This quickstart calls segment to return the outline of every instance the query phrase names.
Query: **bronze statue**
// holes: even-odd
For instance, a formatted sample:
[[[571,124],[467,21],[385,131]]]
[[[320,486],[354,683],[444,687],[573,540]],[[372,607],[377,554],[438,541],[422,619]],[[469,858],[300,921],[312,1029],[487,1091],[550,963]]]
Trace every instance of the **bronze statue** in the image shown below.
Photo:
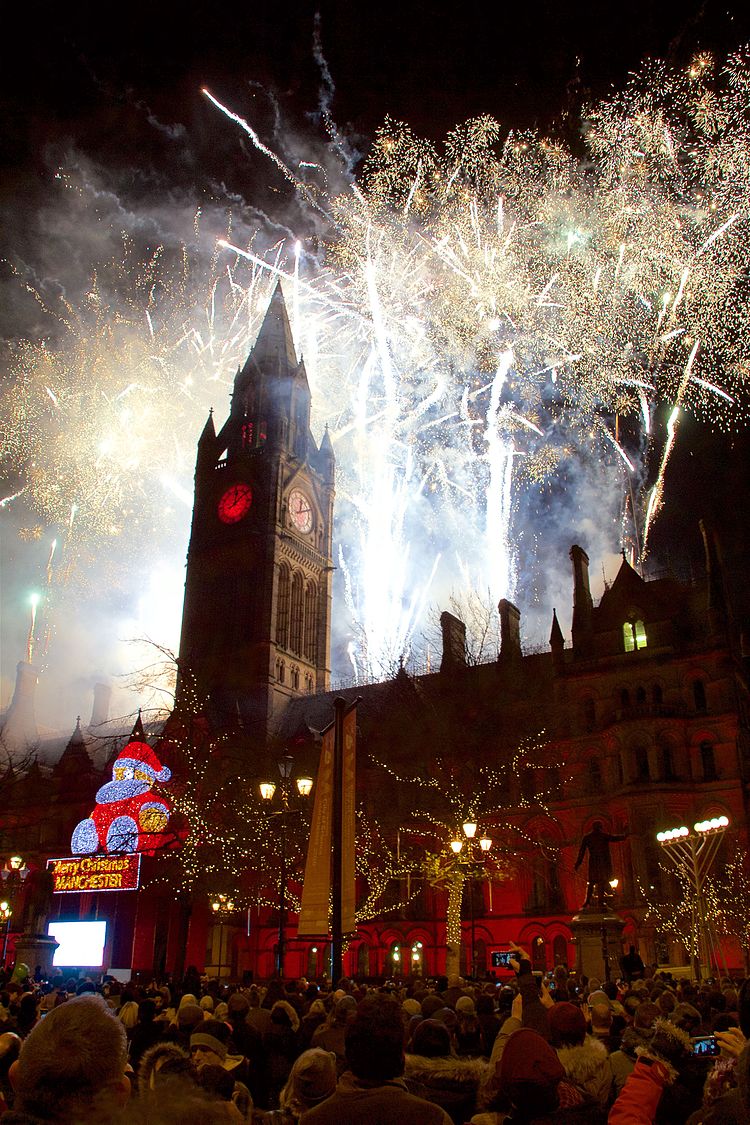
[[[614,878],[609,844],[625,840],[628,834],[614,835],[606,833],[600,821],[596,821],[591,832],[587,833],[582,839],[577,859],[574,866],[577,872],[587,851],[588,853],[588,881],[586,898],[581,910],[589,908],[596,887],[598,891],[599,908],[603,912],[608,908],[611,895],[610,881]]]

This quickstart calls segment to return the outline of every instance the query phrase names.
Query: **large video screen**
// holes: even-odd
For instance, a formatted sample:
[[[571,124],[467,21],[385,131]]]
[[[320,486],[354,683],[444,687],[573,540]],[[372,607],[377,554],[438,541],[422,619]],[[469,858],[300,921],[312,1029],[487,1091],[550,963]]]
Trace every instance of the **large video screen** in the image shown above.
[[[53,957],[53,967],[61,967],[99,968],[103,966],[104,949],[106,938],[106,921],[53,921],[48,924],[48,934],[60,944]]]

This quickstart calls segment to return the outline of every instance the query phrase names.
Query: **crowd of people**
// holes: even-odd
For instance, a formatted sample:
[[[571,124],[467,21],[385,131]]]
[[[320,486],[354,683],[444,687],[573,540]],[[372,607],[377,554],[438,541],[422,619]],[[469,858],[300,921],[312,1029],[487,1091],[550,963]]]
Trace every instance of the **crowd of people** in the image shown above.
[[[80,1124],[210,1125],[214,1122],[249,1122],[253,1125],[399,1125],[568,1125],[649,1125],[717,1125],[750,1121],[750,981],[717,980],[699,985],[661,973],[613,983],[575,977],[560,966],[549,980],[533,973],[528,955],[515,945],[512,980],[471,983],[458,978],[366,985],[343,979],[336,988],[300,980],[232,988],[191,971],[180,985],[122,985],[110,979],[0,982],[0,1125]]]

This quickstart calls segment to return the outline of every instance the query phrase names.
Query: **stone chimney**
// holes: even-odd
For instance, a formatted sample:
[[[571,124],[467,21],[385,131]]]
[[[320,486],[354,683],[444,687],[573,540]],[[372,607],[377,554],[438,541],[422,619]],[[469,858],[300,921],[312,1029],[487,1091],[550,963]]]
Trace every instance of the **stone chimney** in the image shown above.
[[[589,559],[585,551],[578,544],[570,548],[570,557],[573,565],[574,581],[574,592],[572,629],[573,653],[574,659],[586,659],[592,655],[592,620],[593,604],[590,592],[589,575]]]
[[[703,540],[708,589],[707,608],[710,636],[718,639],[725,631],[728,616],[723,577],[723,571],[719,541],[715,531],[705,520],[699,520],[699,526]]]
[[[466,667],[466,628],[464,623],[454,615],[446,611],[441,614],[440,621],[442,632],[442,658],[440,672],[446,672]]]
[[[92,712],[89,724],[89,729],[95,728],[100,726],[108,721],[112,690],[110,685],[103,683],[96,683],[94,686],[94,698]]]
[[[522,656],[520,634],[520,610],[506,599],[502,599],[498,604],[500,619],[500,650],[498,659],[501,663],[515,665],[520,664]]]
[[[19,749],[36,744],[40,739],[35,716],[35,693],[38,680],[38,670],[25,661],[20,661],[17,666],[16,682],[13,697],[7,713],[2,732],[3,738],[9,749]]]

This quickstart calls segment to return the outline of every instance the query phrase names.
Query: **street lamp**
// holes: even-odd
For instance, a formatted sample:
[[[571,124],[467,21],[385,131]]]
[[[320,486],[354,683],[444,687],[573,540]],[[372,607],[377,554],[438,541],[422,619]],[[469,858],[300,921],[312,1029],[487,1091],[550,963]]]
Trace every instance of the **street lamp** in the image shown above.
[[[279,785],[271,781],[260,782],[259,789],[262,799],[268,802],[272,801],[278,789],[282,807],[273,811],[273,815],[278,816],[280,825],[281,858],[279,892],[279,911],[276,962],[276,971],[279,978],[283,980],[284,968],[286,910],[286,838],[288,814],[292,811],[289,801],[293,791],[293,783],[300,798],[304,799],[310,796],[313,786],[313,780],[308,774],[292,779],[294,760],[291,755],[285,754],[279,758],[277,764],[280,777]]]
[[[2,961],[3,967],[6,959],[11,918],[15,904],[15,898],[20,886],[26,879],[31,872],[20,855],[12,855],[0,869],[0,877],[5,885],[6,896],[0,904],[0,918],[5,924]]]
[[[475,918],[473,888],[475,875],[484,875],[484,866],[492,845],[492,839],[484,834],[477,840],[478,823],[468,818],[461,826],[465,839],[458,834],[449,844],[456,858],[455,862],[465,869],[465,875],[469,883],[470,917],[470,962],[472,979],[476,979],[476,963]]]
[[[230,915],[234,913],[235,908],[235,904],[233,900],[224,894],[218,894],[211,902],[211,909],[215,917],[219,918],[219,952],[217,972],[217,977],[220,983],[223,964],[223,944],[225,919]],[[231,957],[228,962],[228,966],[231,976]]]
[[[701,981],[701,960],[710,966],[712,952],[717,953],[718,945],[711,922],[706,913],[704,894],[705,882],[729,824],[729,818],[723,815],[694,823],[693,832],[685,825],[657,833],[657,839],[663,851],[677,871],[688,881],[693,891],[691,910],[693,922],[693,957],[696,980]]]

